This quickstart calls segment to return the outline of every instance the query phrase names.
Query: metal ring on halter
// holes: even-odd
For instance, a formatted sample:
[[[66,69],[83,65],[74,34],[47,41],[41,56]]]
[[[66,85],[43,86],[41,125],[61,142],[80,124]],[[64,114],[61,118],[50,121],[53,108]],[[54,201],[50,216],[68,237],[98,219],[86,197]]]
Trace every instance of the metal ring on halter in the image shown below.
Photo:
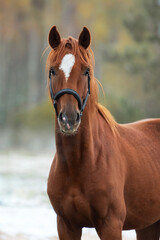
[[[52,72],[52,68],[49,73],[49,77],[50,81],[49,86],[50,90],[50,94],[53,101],[53,103],[57,117],[58,117],[57,104],[57,100],[62,96],[65,94],[70,94],[74,96],[78,102],[78,106],[80,111],[80,116],[82,116],[84,110],[89,96],[90,94],[90,79],[89,70],[88,68],[86,74],[88,77],[88,87],[87,94],[85,98],[82,103],[81,99],[79,95],[75,90],[68,88],[63,89],[59,91],[54,95],[52,88],[52,78],[51,80]]]

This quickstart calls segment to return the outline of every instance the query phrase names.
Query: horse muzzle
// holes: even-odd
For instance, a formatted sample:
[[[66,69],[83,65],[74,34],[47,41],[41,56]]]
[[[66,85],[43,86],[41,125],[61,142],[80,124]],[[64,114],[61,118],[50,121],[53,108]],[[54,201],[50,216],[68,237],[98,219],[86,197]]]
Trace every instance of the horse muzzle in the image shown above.
[[[60,114],[58,116],[58,122],[61,132],[67,135],[72,135],[76,133],[80,124],[81,121],[80,112],[78,112],[74,111],[74,112],[68,114],[67,112],[60,112]]]

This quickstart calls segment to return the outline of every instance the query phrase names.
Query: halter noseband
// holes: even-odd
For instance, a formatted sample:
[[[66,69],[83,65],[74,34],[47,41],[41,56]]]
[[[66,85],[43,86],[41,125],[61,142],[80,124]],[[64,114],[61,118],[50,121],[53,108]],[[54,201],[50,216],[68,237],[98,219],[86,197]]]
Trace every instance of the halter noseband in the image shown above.
[[[49,73],[49,75],[50,83],[49,81],[50,94],[53,101],[53,106],[54,106],[57,117],[58,117],[57,104],[57,100],[62,96],[65,94],[69,94],[74,96],[78,102],[78,106],[80,111],[80,116],[82,116],[84,110],[89,96],[90,94],[90,77],[89,70],[88,68],[85,74],[88,76],[88,88],[86,96],[83,101],[82,103],[81,98],[79,95],[75,90],[68,88],[63,89],[59,91],[54,95],[52,88],[52,80],[51,78],[53,73],[51,68],[49,72]]]

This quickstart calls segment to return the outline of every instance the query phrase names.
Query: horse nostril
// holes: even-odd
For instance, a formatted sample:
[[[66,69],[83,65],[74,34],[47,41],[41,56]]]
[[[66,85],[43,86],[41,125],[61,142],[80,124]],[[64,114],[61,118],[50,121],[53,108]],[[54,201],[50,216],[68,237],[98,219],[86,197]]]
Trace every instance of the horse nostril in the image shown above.
[[[65,122],[65,118],[63,113],[61,112],[59,115],[59,119],[61,122]]]
[[[59,115],[59,119],[62,123],[63,119],[63,116],[62,111]]]
[[[79,122],[80,120],[80,113],[75,113],[77,114],[74,113],[66,115],[66,113],[62,112],[60,112],[59,115],[59,122],[63,123],[64,124],[74,125],[75,124]]]
[[[62,113],[62,111],[59,115],[59,120],[64,123],[67,121],[67,118],[65,114],[66,113]]]
[[[80,118],[80,114],[78,112],[77,115],[76,122],[79,122]]]

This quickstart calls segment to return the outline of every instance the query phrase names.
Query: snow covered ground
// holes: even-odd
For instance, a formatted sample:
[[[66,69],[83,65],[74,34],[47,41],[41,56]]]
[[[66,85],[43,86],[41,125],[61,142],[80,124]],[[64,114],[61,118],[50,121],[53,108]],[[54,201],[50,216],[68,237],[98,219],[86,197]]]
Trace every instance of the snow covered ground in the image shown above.
[[[16,235],[18,240],[18,236],[31,240],[42,240],[47,238],[49,239],[52,237],[57,236],[56,221],[56,217],[52,209],[38,208],[13,208],[1,207],[0,210],[0,232],[4,233],[10,237],[9,239],[14,239]],[[82,239],[99,239],[94,229],[87,229],[87,228],[83,230],[83,235]],[[130,240],[135,240],[135,235],[134,231],[126,231],[122,233],[124,237],[123,239]],[[0,237],[1,240],[6,239],[6,238],[5,234],[4,237],[0,233],[1,239]]]
[[[0,154],[0,239],[3,240],[51,240],[57,239],[56,216],[50,204],[46,193],[47,177],[52,160],[53,154],[30,155],[25,153],[17,153],[13,151],[11,152]],[[83,240],[92,239],[92,240],[99,239],[94,229],[86,229],[83,230]],[[123,234],[123,240],[135,240],[135,231],[125,231]]]

